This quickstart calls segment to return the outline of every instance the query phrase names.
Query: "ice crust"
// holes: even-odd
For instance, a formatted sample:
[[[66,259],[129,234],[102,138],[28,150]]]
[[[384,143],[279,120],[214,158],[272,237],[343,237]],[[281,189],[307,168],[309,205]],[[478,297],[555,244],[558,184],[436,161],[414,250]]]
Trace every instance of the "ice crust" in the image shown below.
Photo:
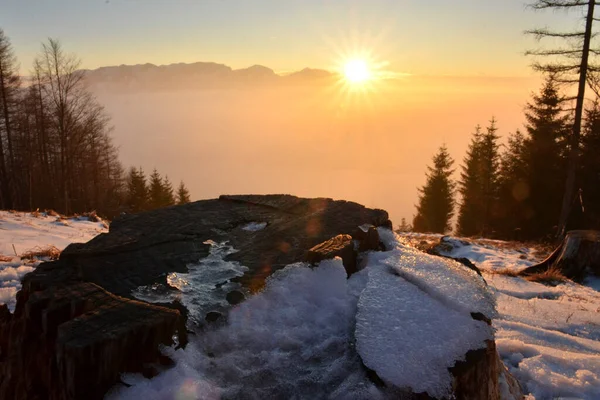
[[[225,242],[219,243],[212,241],[204,242],[210,245],[209,255],[197,263],[188,265],[188,273],[170,273],[167,277],[167,283],[179,291],[172,291],[162,285],[141,286],[132,292],[133,296],[141,300],[151,302],[168,302],[177,299],[187,308],[189,320],[201,325],[204,321],[206,313],[212,310],[227,307],[226,294],[233,289],[239,289],[240,285],[231,281],[232,278],[242,276],[248,268],[235,261],[228,261],[224,258],[237,251]]]
[[[368,265],[368,282],[360,297],[356,319],[356,332],[357,350],[366,366],[373,370],[387,383],[402,388],[410,388],[416,392],[424,392],[439,398],[450,395],[452,376],[447,369],[463,358],[469,350],[485,347],[485,341],[493,338],[492,330],[485,322],[474,320],[469,312],[476,303],[489,300],[485,287],[475,286],[476,290],[471,290],[474,283],[478,280],[467,275],[462,283],[454,274],[454,266],[452,262],[444,260],[437,266],[429,256],[415,254],[407,249],[397,249],[383,253],[370,253]],[[433,278],[429,283],[422,275],[419,268],[429,272]],[[493,301],[483,308],[489,314],[493,313]],[[455,291],[455,298],[443,298],[450,291]],[[430,285],[446,285],[439,287]]]

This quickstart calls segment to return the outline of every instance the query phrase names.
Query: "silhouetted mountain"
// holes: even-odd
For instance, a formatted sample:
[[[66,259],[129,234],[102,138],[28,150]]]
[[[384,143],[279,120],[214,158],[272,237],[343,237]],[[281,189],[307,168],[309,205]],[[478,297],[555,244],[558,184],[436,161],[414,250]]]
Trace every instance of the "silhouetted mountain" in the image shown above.
[[[123,65],[102,67],[94,70],[86,70],[86,80],[90,86],[112,90],[147,90],[202,89],[243,85],[263,85],[291,83],[295,84],[326,80],[335,75],[328,71],[308,68],[286,75],[279,75],[269,68],[261,65],[254,65],[247,68],[233,70],[230,66],[211,62],[197,62],[192,64],[181,63],[157,66],[153,64]]]

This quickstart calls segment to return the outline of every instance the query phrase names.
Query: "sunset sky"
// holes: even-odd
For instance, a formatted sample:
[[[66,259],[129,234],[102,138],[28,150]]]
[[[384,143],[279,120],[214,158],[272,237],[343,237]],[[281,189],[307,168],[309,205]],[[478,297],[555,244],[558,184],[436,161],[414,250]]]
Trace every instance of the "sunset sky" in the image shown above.
[[[0,0],[0,25],[14,45],[24,75],[28,73],[41,42],[50,37],[60,39],[65,50],[77,54],[87,69],[113,65],[153,63],[158,65],[210,61],[225,64],[235,69],[261,64],[283,74],[309,67],[343,71],[349,60],[359,59],[358,70],[346,75],[346,85],[329,88],[309,87],[211,92],[196,91],[120,94],[118,90],[98,90],[96,94],[112,119],[114,139],[124,164],[158,170],[188,182],[193,198],[211,198],[223,193],[293,193],[302,196],[344,198],[389,210],[394,221],[413,216],[418,187],[424,183],[427,165],[440,144],[446,142],[458,169],[477,123],[485,126],[495,116],[503,142],[509,133],[524,127],[524,107],[540,84],[540,75],[531,71],[532,60],[523,54],[539,44],[522,33],[527,29],[547,26],[560,31],[568,31],[581,22],[581,16],[559,12],[534,12],[521,0],[151,0]],[[362,76],[360,61],[368,61],[367,68],[379,67],[379,72],[411,75],[398,80],[374,79],[363,84],[350,82]],[[371,89],[366,97],[348,87]]]
[[[429,0],[352,0],[348,1],[332,0],[179,0],[175,1],[157,0],[0,0],[0,25],[11,39],[21,63],[23,72],[27,72],[42,40],[48,37],[59,38],[67,49],[78,54],[83,60],[85,69],[108,65],[149,63],[166,64],[181,62],[214,61],[240,68],[260,63],[282,73],[307,67],[331,69],[340,55],[347,56],[357,52],[368,52],[391,71],[430,75],[524,76],[532,74],[527,66],[532,62],[522,55],[525,50],[535,45],[532,39],[524,37],[522,33],[525,29],[547,25],[558,28],[569,28],[579,16],[528,10],[524,0]]]

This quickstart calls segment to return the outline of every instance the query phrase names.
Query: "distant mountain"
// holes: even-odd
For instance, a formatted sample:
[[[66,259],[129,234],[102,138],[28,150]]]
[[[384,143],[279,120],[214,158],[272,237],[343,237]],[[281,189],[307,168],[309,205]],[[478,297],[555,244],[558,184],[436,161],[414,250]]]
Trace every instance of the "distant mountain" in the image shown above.
[[[144,64],[132,65],[109,66],[91,70],[85,70],[86,81],[93,87],[115,90],[162,90],[185,89],[204,89],[253,85],[298,84],[330,80],[334,75],[330,71],[306,68],[286,75],[278,74],[270,68],[260,65],[254,65],[247,68],[233,70],[230,66],[211,62],[197,62],[192,64],[180,63],[165,65]]]

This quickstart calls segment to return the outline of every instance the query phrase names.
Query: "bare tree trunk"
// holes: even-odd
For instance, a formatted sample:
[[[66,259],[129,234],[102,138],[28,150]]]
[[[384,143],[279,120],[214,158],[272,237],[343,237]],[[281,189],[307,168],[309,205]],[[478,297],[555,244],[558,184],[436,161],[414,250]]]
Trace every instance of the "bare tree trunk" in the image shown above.
[[[595,0],[590,0],[588,6],[585,31],[579,77],[578,92],[576,101],[575,114],[569,152],[567,176],[557,233],[559,240],[564,236],[575,192],[575,180],[579,157],[579,147],[581,127],[585,95],[585,90],[587,82],[588,63],[593,22],[594,22],[594,12]]]
[[[589,273],[600,276],[600,231],[584,230],[568,231],[563,241],[553,252],[550,256],[540,263],[526,269],[521,273],[524,275],[530,275],[544,272],[550,269],[556,269],[561,272],[564,276],[575,281],[581,282]]]

